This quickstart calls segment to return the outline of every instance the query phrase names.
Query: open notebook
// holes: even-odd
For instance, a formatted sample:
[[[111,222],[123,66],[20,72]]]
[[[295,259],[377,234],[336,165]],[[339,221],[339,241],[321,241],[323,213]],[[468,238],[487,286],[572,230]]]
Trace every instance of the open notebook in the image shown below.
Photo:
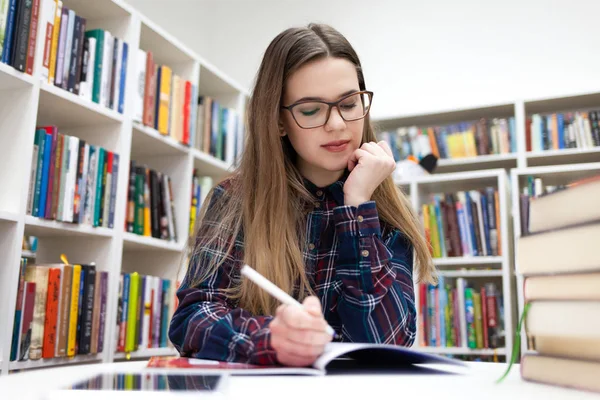
[[[265,366],[180,357],[152,357],[147,364],[148,368],[188,368],[206,371],[222,370],[234,375],[324,375],[338,369],[359,370],[363,368],[394,369],[425,364],[438,364],[465,365],[463,362],[449,358],[421,352],[404,347],[393,345],[357,343],[330,343],[322,354],[311,367],[298,368],[294,367]]]

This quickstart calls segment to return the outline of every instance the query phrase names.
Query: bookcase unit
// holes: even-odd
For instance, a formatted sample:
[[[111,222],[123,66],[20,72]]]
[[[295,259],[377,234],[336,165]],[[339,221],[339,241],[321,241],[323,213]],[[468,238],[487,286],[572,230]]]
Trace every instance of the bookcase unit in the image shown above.
[[[513,308],[514,300],[514,290],[511,223],[509,216],[509,205],[510,199],[508,191],[509,187],[507,172],[503,169],[492,169],[472,172],[450,173],[420,177],[409,181],[396,181],[406,194],[408,188],[411,204],[420,215],[421,206],[429,201],[429,196],[433,194],[482,189],[492,186],[498,193],[498,199],[500,222],[500,247],[501,251],[499,256],[470,256],[434,258],[434,264],[440,273],[447,281],[452,281],[456,278],[464,278],[478,286],[483,282],[496,282],[502,296],[504,315],[503,322],[505,342],[505,346],[495,349],[491,348],[475,349],[467,347],[422,347],[420,343],[423,332],[418,328],[414,347],[419,350],[447,355],[482,356],[508,356],[507,350],[512,348],[512,333],[515,320],[515,316]],[[415,285],[415,298],[417,309],[420,300],[419,285]]]
[[[524,301],[523,286],[524,280],[523,275],[519,272],[519,268],[517,259],[519,250],[518,241],[521,236],[522,218],[520,206],[520,195],[527,184],[528,177],[541,178],[544,186],[549,185],[561,185],[570,183],[581,179],[600,175],[600,162],[594,163],[582,163],[570,165],[544,166],[515,169],[511,170],[512,198],[512,216],[514,221],[515,257],[515,267],[518,292],[518,312],[520,316],[524,307]],[[535,351],[530,346],[524,329],[520,332],[521,340],[520,350],[522,354]]]
[[[0,328],[0,374],[7,374],[11,371],[68,364],[99,362],[173,354],[177,352],[171,347],[138,350],[129,354],[116,353],[116,324],[119,278],[120,273],[135,272],[174,280],[185,265],[185,256],[190,214],[191,185],[194,167],[203,176],[210,176],[217,182],[230,172],[232,165],[177,141],[133,120],[134,94],[136,90],[135,67],[137,48],[153,52],[155,62],[170,66],[174,72],[198,87],[198,96],[209,95],[235,110],[243,118],[248,92],[135,9],[120,0],[63,0],[63,4],[88,20],[86,30],[98,28],[106,30],[128,43],[130,56],[128,62],[124,110],[122,114],[47,83],[41,76],[45,29],[38,29],[34,70],[33,76],[23,74],[0,62],[0,187],[0,252],[0,316],[5,323]],[[107,308],[104,347],[101,353],[71,357],[9,362],[23,234],[38,236],[38,246],[35,256],[37,264],[60,262],[60,255],[65,254],[71,263],[96,263],[97,270],[109,272]],[[72,135],[120,155],[115,207],[114,229],[73,224],[34,217],[26,213],[35,128],[42,125],[56,125],[61,133]],[[138,161],[169,175],[172,180],[176,214],[177,241],[168,241],[125,232],[125,226],[130,160]],[[40,16],[46,2],[40,1]]]

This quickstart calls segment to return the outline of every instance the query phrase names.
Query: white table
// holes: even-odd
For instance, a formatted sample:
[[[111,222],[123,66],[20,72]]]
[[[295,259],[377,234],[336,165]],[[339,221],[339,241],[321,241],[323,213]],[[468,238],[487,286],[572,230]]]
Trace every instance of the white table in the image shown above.
[[[439,399],[443,400],[456,399],[516,400],[523,399],[542,399],[546,400],[561,399],[599,399],[600,395],[552,386],[526,382],[520,378],[519,365],[515,365],[505,380],[499,384],[494,383],[505,372],[506,364],[484,363],[467,363],[469,368],[443,367],[438,368],[453,371],[465,371],[462,375],[439,374],[415,375],[391,374],[383,375],[342,375],[317,377],[295,376],[246,377],[236,376],[229,377],[226,392],[221,398],[232,399],[299,399],[308,400],[333,399],[337,400],[358,399],[364,400],[377,399]],[[34,370],[10,375],[0,379],[0,399],[13,399],[20,400],[41,399],[52,389],[71,384],[82,378],[90,377],[102,372],[137,372],[145,370],[146,361],[105,364],[96,364]],[[70,391],[64,393],[64,399],[140,399],[165,398],[157,392],[114,392]],[[203,398],[198,394],[197,399]]]

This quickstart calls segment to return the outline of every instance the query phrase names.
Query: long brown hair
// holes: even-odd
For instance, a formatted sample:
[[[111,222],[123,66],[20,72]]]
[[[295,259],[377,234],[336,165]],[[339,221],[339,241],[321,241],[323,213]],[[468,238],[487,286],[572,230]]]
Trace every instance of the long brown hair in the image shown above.
[[[304,186],[302,177],[295,165],[296,154],[287,137],[281,137],[279,124],[280,110],[285,82],[291,74],[305,64],[318,58],[333,57],[346,59],[356,66],[360,90],[366,90],[363,73],[358,56],[348,41],[336,30],[326,25],[311,24],[306,27],[290,28],[279,34],[268,46],[257,74],[254,89],[247,110],[246,142],[240,164],[229,180],[227,189],[212,206],[208,216],[206,213],[212,190],[202,208],[191,254],[203,263],[192,278],[191,285],[196,285],[214,274],[232,252],[235,240],[242,232],[244,261],[288,293],[298,292],[301,298],[313,292],[306,275],[302,253],[305,245],[305,204],[313,202],[312,196]],[[389,226],[400,229],[413,246],[416,262],[415,270],[421,282],[436,282],[435,273],[428,244],[419,226],[418,220],[407,199],[389,177],[373,193],[381,220]],[[227,290],[230,299],[238,300],[241,307],[255,314],[273,314],[278,303],[271,296],[244,279],[234,282]],[[377,141],[368,115],[364,123],[363,142]],[[199,258],[206,249],[210,249],[210,256]],[[225,231],[227,240],[222,240]]]

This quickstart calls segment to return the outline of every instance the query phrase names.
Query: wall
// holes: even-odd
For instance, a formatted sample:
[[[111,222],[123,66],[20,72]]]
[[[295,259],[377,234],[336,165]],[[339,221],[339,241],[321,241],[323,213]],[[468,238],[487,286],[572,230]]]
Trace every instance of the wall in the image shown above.
[[[246,87],[250,88],[261,57],[270,40],[283,29],[313,21],[329,23],[346,35],[361,57],[368,87],[375,92],[372,114],[377,118],[509,102],[522,98],[551,97],[575,92],[600,91],[600,53],[598,49],[600,2],[591,0],[515,0],[489,1],[483,0],[425,1],[403,0],[307,0],[303,1],[269,0],[129,0],[131,4],[171,32],[208,60]]]

